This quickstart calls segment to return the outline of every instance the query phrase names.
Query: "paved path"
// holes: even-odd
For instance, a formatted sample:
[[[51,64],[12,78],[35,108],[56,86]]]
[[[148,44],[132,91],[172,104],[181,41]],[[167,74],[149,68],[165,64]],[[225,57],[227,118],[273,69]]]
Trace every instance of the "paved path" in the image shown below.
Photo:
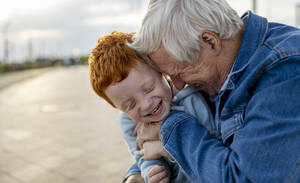
[[[13,84],[17,84],[19,82],[29,79],[33,78],[40,75],[41,74],[58,68],[43,68],[41,69],[33,69],[21,71],[8,73],[2,74],[0,76],[0,89],[6,88],[11,85]]]
[[[47,72],[41,72],[26,80],[20,80],[16,83],[7,85],[0,90],[0,183],[120,183],[125,171],[133,161],[122,138],[117,121],[118,117],[118,112],[96,96],[91,89],[88,78],[88,71],[87,66],[77,66],[79,67],[60,68],[48,70]]]

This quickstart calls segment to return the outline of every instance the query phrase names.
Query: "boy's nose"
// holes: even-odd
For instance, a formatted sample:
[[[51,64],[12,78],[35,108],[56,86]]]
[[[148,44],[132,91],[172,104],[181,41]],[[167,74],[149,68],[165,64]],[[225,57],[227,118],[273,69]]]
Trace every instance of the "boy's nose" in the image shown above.
[[[144,97],[143,99],[142,97],[141,104],[141,110],[143,115],[147,115],[152,111],[150,111],[152,108],[153,104],[153,100],[150,98]]]

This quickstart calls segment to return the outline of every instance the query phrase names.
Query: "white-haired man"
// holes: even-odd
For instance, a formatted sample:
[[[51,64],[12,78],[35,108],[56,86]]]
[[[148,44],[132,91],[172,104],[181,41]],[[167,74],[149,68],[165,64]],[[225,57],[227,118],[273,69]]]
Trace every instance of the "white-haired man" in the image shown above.
[[[300,49],[300,30],[290,26],[269,22],[264,18],[250,12],[246,13],[240,18],[225,0],[150,0],[149,6],[141,27],[135,36],[135,40],[130,46],[139,52],[148,54],[154,63],[162,72],[169,74],[175,86],[179,89],[183,88],[186,84],[196,85],[209,95],[210,100],[215,104],[215,120],[214,129],[217,135],[217,139],[210,136],[206,129],[197,123],[194,117],[182,112],[173,112],[164,119],[160,128],[150,129],[151,125],[142,126],[138,145],[142,148],[145,159],[155,158],[165,150],[174,160],[178,162],[183,170],[189,177],[192,182],[253,182],[257,183],[274,182],[300,182]],[[151,143],[158,139],[156,130],[160,130],[158,135],[165,149],[151,149]]]

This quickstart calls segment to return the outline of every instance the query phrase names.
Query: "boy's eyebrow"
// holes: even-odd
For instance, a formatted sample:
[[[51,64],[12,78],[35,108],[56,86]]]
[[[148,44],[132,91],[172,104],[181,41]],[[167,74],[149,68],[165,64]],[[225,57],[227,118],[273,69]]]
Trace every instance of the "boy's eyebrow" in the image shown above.
[[[142,88],[146,88],[145,87],[148,82],[146,81],[145,80],[141,86]]]
[[[154,83],[153,80],[146,80],[146,82],[145,80],[141,86],[143,88],[145,88],[150,82],[152,86],[152,83]]]

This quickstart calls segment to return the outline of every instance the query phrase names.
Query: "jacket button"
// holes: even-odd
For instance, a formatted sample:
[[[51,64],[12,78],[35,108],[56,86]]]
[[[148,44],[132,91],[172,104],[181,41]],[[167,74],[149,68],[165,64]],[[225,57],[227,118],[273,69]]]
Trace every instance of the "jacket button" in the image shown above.
[[[160,140],[162,143],[163,139],[163,134],[160,134]]]
[[[160,141],[162,142],[164,138],[165,131],[164,129],[160,135]]]

